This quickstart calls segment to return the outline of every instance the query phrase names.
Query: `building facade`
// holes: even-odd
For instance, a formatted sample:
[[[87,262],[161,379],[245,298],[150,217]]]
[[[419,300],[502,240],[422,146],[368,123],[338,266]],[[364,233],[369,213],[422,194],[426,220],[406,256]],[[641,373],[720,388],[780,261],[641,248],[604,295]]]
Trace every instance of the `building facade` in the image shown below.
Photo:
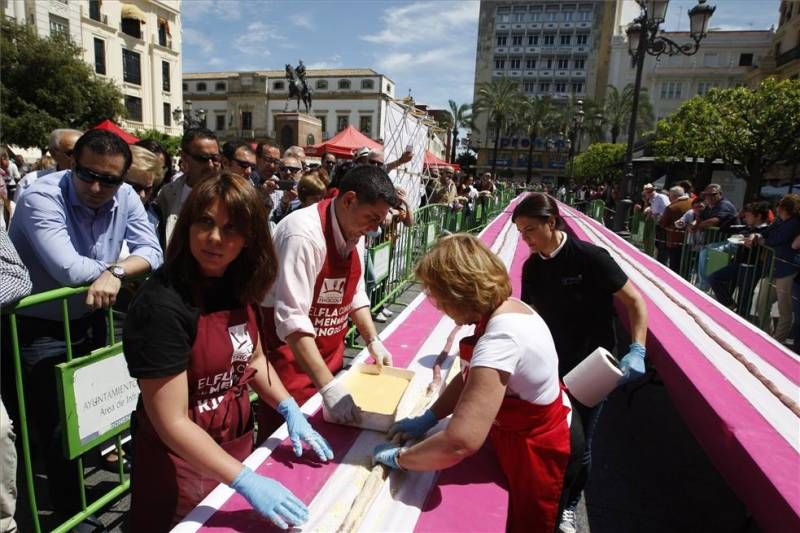
[[[276,137],[275,114],[298,109],[296,100],[289,100],[288,84],[283,70],[268,70],[264,71],[240,72],[187,73],[183,75],[183,95],[194,110],[205,109],[205,125],[223,138],[238,138],[258,140]],[[350,125],[375,140],[384,138],[384,117],[387,103],[394,99],[395,83],[389,78],[370,69],[307,69],[306,79],[314,93],[311,114],[322,122],[322,139],[315,139],[315,143],[326,140]]]
[[[520,91],[528,97],[550,97],[565,104],[573,99],[602,99],[606,89],[610,45],[616,13],[616,2],[599,0],[550,1],[545,0],[481,0],[475,76],[475,96],[482,85],[503,77],[518,80]],[[532,164],[539,179],[554,180],[563,173],[567,155],[565,139],[555,138],[549,143],[544,139],[538,139],[534,147]],[[528,165],[529,139],[504,133],[500,139],[497,168],[506,174],[525,175]],[[476,124],[480,133],[472,141],[478,150],[478,169],[490,168],[495,136],[486,112],[477,115]]]
[[[665,118],[676,111],[681,104],[695,96],[704,94],[714,88],[724,89],[747,85],[747,79],[769,55],[773,34],[771,30],[753,31],[725,31],[711,30],[701,44],[698,52],[691,56],[680,55],[655,57],[646,55],[642,75],[642,87],[647,89],[655,120]],[[625,34],[618,34],[613,37],[609,67],[609,84],[620,90],[635,81],[635,70],[632,66]],[[680,44],[692,42],[688,32],[663,32],[662,35]]]
[[[180,135],[182,131],[180,124],[175,124],[172,113],[182,104],[181,65],[181,0],[133,0],[106,2],[99,0],[3,0],[4,15],[20,23],[32,25],[39,36],[44,37],[63,32],[84,49],[83,58],[93,69],[96,75],[113,81],[122,91],[128,116],[120,125],[129,130],[154,129],[173,135]]]
[[[780,5],[777,30],[775,30],[771,44],[770,52],[759,66],[758,70],[752,73],[748,79],[748,83],[751,87],[755,86],[766,77],[774,76],[780,79],[800,79],[800,0],[783,0]]]

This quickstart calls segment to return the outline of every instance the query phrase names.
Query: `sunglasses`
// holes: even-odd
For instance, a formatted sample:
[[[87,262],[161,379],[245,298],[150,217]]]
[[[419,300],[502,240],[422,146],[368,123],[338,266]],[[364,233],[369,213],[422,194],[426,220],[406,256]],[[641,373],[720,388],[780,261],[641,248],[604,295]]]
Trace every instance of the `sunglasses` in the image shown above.
[[[302,168],[298,167],[294,167],[284,166],[279,169],[283,172],[296,173],[302,170]]]
[[[376,160],[369,160],[369,164],[375,166],[383,166],[384,164],[383,162]]]
[[[255,166],[256,165],[247,161],[236,159],[234,158],[233,160],[240,168],[252,170]]]
[[[337,163],[334,161],[326,161],[322,164],[325,166],[333,166]]]
[[[269,156],[262,156],[262,160],[268,163],[274,164],[278,164],[280,163],[280,159],[271,157]]]
[[[75,175],[83,182],[90,184],[97,182],[103,187],[108,188],[113,188],[118,186],[124,182],[123,178],[111,175],[101,174],[77,165],[75,166]]]
[[[152,191],[154,187],[153,185],[147,186],[142,185],[131,181],[126,181],[126,183],[132,187],[137,194],[143,192],[148,194]]]
[[[187,153],[191,158],[197,162],[202,163],[207,163],[211,162],[217,165],[220,161],[220,154],[205,154],[199,155]]]

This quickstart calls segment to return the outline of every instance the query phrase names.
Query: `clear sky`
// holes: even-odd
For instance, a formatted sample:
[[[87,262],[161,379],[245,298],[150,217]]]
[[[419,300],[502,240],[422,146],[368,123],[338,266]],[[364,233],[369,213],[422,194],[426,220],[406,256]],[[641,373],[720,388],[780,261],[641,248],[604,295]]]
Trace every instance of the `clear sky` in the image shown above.
[[[362,0],[272,1],[236,0],[182,0],[183,35],[183,72],[278,69],[301,58],[308,68],[371,68],[395,81],[398,98],[411,92],[417,102],[447,108],[448,98],[460,103],[472,102],[479,3],[475,1],[428,0],[424,1]],[[709,0],[709,4],[718,6],[710,25],[722,29],[766,29],[777,23],[779,0]],[[696,0],[672,0],[667,15],[667,29],[688,30],[687,10],[696,4]]]

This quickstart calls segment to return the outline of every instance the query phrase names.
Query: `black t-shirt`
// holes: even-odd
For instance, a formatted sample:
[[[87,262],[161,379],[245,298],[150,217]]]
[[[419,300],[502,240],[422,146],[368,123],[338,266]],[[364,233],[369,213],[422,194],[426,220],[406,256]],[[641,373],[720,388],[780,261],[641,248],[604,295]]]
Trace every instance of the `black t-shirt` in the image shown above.
[[[523,266],[522,281],[522,300],[533,306],[543,318],[551,332],[559,358],[559,376],[562,377],[599,346],[612,351],[615,343],[613,324],[613,294],[624,286],[628,278],[605,249],[569,236],[563,247],[554,258],[546,260],[533,253]]]
[[[130,374],[134,378],[155,378],[175,375],[187,370],[192,347],[196,336],[201,309],[194,305],[188,291],[173,284],[163,268],[156,271],[143,285],[131,303],[123,326],[123,348]],[[204,303],[204,313],[240,307],[235,297],[231,280],[224,278],[210,279],[201,292],[200,298]]]

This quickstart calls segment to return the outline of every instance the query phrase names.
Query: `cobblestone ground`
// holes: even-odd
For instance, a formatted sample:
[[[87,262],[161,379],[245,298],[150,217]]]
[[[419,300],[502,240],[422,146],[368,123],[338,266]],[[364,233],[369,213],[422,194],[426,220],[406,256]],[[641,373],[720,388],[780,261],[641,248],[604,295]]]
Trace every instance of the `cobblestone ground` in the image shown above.
[[[755,533],[759,531],[744,507],[711,464],[674,409],[665,388],[658,384],[648,384],[631,395],[625,390],[616,391],[607,402],[595,436],[592,476],[578,510],[579,531],[597,533]],[[129,507],[129,496],[121,499],[97,516],[109,532],[125,532],[126,513]],[[419,292],[418,287],[410,287],[391,308],[395,318]],[[96,468],[88,482],[107,487],[113,480],[112,474]],[[21,531],[32,531],[26,505],[21,500],[17,514]],[[43,530],[51,529],[47,501],[40,506],[45,510]],[[357,350],[347,350],[348,361],[357,354]],[[376,324],[381,331],[387,324]]]

